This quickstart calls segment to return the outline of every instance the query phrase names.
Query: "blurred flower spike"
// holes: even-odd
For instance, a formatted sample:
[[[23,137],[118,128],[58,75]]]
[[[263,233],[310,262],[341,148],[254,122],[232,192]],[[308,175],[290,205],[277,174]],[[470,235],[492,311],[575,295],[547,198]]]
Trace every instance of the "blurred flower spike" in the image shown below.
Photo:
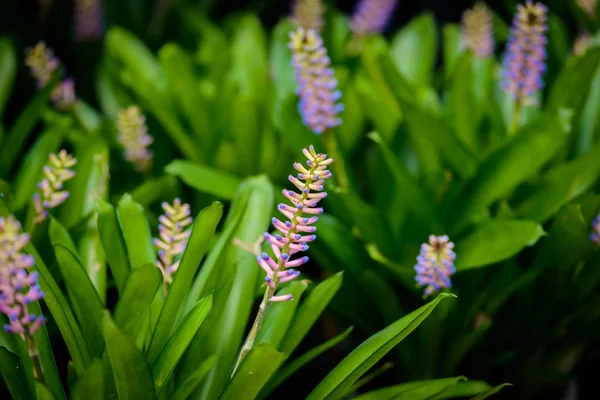
[[[586,14],[591,20],[595,20],[596,18],[596,14],[597,4],[598,0],[577,0],[577,3],[579,6]]]
[[[462,18],[462,39],[465,46],[472,51],[476,57],[483,58],[490,56],[494,51],[494,43],[492,15],[483,3],[479,2],[473,8],[465,11]]]
[[[330,61],[322,39],[316,31],[304,29],[300,27],[295,31],[290,33],[290,41],[289,46],[292,51],[292,65],[295,70],[295,77],[298,87],[298,94],[300,98],[298,107],[304,124],[316,134],[320,134],[329,129],[340,125],[342,121],[338,116],[343,109],[343,105],[337,102],[341,99],[341,92],[336,89],[338,83],[334,76],[334,70],[330,66]]]
[[[535,104],[534,94],[544,86],[542,76],[546,69],[545,61],[547,57],[546,47],[547,41],[547,7],[540,3],[533,3],[528,0],[524,5],[517,5],[518,9],[513,21],[506,53],[503,60],[502,83],[503,90],[512,95],[516,100],[525,104]]]
[[[28,305],[43,298],[44,294],[38,284],[38,272],[28,272],[35,264],[34,257],[23,253],[23,249],[29,242],[29,235],[21,232],[21,225],[13,216],[5,217],[0,217],[0,311],[8,317],[8,324],[4,324],[4,331],[13,334],[19,334],[25,341],[33,335],[44,322],[44,317],[29,313]]]
[[[180,199],[175,199],[172,206],[166,202],[162,203],[164,214],[159,217],[159,238],[155,238],[153,242],[158,251],[158,258],[157,265],[161,272],[163,277],[163,287],[166,292],[173,279],[173,274],[177,271],[180,261],[180,257],[183,253],[185,249],[190,235],[190,231],[185,229],[193,222],[190,216],[190,204],[182,204]]]
[[[592,223],[592,232],[590,235],[590,239],[596,246],[600,247],[600,214],[598,214]]]
[[[36,223],[41,223],[47,218],[50,209],[57,207],[65,201],[69,195],[68,191],[62,190],[65,182],[71,179],[75,176],[75,172],[71,169],[78,161],[64,150],[62,150],[57,154],[52,153],[49,157],[49,163],[43,167],[44,178],[38,185],[40,192],[34,195],[34,204],[36,212]]]
[[[351,29],[355,35],[362,36],[380,33],[386,28],[392,16],[397,0],[360,0],[355,9],[350,24]]]
[[[148,134],[148,130],[146,124],[146,120],[139,107],[135,106],[130,106],[119,113],[117,124],[118,134],[118,141],[123,147],[125,151],[124,156],[126,160],[132,162],[138,171],[142,172],[146,172],[151,168],[153,154],[148,148],[154,139]]]
[[[299,27],[301,27],[307,30],[314,30],[318,32],[321,30],[324,24],[323,17],[325,9],[322,0],[295,0],[293,4],[292,17],[292,21]]]
[[[36,79],[38,88],[43,88],[48,84],[55,73],[59,73],[61,64],[59,59],[55,56],[52,50],[46,46],[45,42],[41,41],[32,48],[26,49],[25,65],[29,67],[34,78]],[[51,94],[51,99],[55,107],[60,110],[70,110],[75,104],[76,98],[73,78],[67,78],[58,84],[53,90]]]
[[[443,288],[450,288],[452,285],[450,276],[455,273],[454,259],[457,257],[453,251],[454,243],[450,242],[448,236],[439,236],[431,235],[429,238],[429,243],[422,244],[420,253],[417,259],[417,263],[414,268],[417,274],[416,279],[420,287],[425,287],[424,296],[429,296]]]
[[[101,38],[104,32],[103,9],[102,0],[76,0],[74,6],[74,30],[75,36],[78,41],[95,40]]]
[[[263,253],[257,257],[257,261],[266,273],[265,281],[273,290],[280,284],[293,280],[299,276],[300,272],[292,268],[304,265],[308,260],[308,256],[292,257],[298,253],[309,249],[308,243],[316,240],[316,229],[314,225],[318,220],[317,216],[324,211],[317,204],[328,195],[324,190],[325,180],[333,176],[327,167],[334,162],[332,158],[327,158],[327,154],[317,154],[312,146],[302,151],[307,159],[306,166],[295,162],[294,167],[299,173],[295,176],[289,175],[289,181],[295,185],[299,192],[283,189],[283,195],[290,201],[291,205],[279,204],[278,209],[285,218],[285,222],[273,217],[272,224],[279,233],[272,235],[268,233],[264,233],[265,239],[269,242],[275,258]],[[287,301],[292,299],[291,295],[272,296],[271,301]]]

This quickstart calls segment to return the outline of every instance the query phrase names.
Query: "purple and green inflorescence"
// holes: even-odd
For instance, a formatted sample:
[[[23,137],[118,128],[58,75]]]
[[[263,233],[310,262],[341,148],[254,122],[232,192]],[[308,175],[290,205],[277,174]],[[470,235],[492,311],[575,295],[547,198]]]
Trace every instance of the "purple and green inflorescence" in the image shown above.
[[[392,16],[392,14],[397,3],[397,0],[360,0],[353,14],[350,24],[351,29],[355,35],[362,36],[380,33],[386,28]]]
[[[290,175],[288,180],[295,185],[299,192],[283,189],[283,195],[290,201],[291,205],[280,203],[277,208],[285,218],[285,222],[273,217],[272,224],[279,233],[272,235],[268,233],[264,234],[266,240],[270,243],[274,258],[265,253],[257,257],[257,261],[267,274],[265,280],[268,285],[274,290],[279,284],[293,280],[299,276],[300,272],[293,269],[302,265],[308,261],[308,256],[294,257],[297,253],[308,250],[308,243],[316,239],[314,224],[319,220],[317,216],[324,211],[317,204],[328,195],[323,191],[325,180],[333,176],[327,168],[334,161],[325,154],[317,154],[312,145],[307,149],[302,150],[307,159],[306,167],[300,163],[295,163],[294,167],[299,173],[295,176]],[[270,301],[274,302],[292,300],[291,295],[272,296]]]
[[[462,33],[462,39],[465,46],[472,51],[476,57],[483,58],[490,56],[494,51],[494,42],[492,16],[484,3],[479,2],[471,9],[466,10],[463,14],[461,27]]]
[[[103,34],[104,30],[103,13],[103,7],[102,0],[76,0],[74,6],[74,30],[75,36],[78,41],[93,40],[99,39]]]
[[[314,30],[318,32],[322,29],[324,22],[323,18],[325,7],[322,0],[295,0],[293,4],[292,15],[292,21],[299,27],[301,27],[307,30]]]
[[[21,232],[21,224],[14,218],[10,216],[5,218],[0,216],[0,311],[8,317],[8,324],[4,325],[4,331],[13,334],[19,334],[25,341],[32,336],[44,322],[44,317],[31,314],[28,310],[28,305],[41,299],[45,296],[38,284],[38,272],[28,272],[35,264],[34,257],[23,253],[23,249],[29,242],[29,235]]]
[[[339,114],[343,109],[343,105],[337,102],[341,99],[341,92],[337,89],[337,81],[334,76],[334,70],[330,66],[330,61],[322,39],[316,31],[298,27],[296,31],[290,33],[290,42],[289,46],[292,51],[292,65],[295,69],[295,77],[298,87],[298,94],[300,98],[298,107],[304,124],[316,134],[320,134],[341,124]]]
[[[40,192],[34,195],[34,204],[36,212],[36,223],[41,223],[47,218],[50,209],[57,207],[65,201],[69,195],[68,191],[62,190],[65,182],[71,179],[75,176],[75,172],[71,169],[78,161],[65,151],[67,150],[62,150],[57,154],[50,154],[49,159],[49,163],[43,167],[44,178],[38,185]]]
[[[25,63],[30,69],[32,74],[36,79],[38,88],[43,88],[49,83],[53,75],[59,71],[61,65],[60,60],[56,57],[51,49],[46,46],[45,42],[41,41],[35,47],[26,49],[26,56]],[[74,86],[74,80],[71,78],[66,78],[57,85],[53,90],[51,94],[51,99],[55,107],[60,110],[67,110],[73,107],[76,101]]]
[[[161,203],[165,214],[159,217],[159,238],[155,238],[153,242],[158,251],[158,258],[157,265],[161,272],[163,277],[163,287],[165,291],[172,282],[173,276],[179,267],[180,257],[183,253],[185,249],[190,235],[190,231],[185,229],[193,222],[190,216],[190,208],[189,204],[182,204],[180,199],[175,199],[172,206],[166,202]]]
[[[502,89],[511,94],[516,100],[525,104],[534,104],[535,100],[533,97],[537,91],[544,87],[542,76],[546,69],[545,61],[547,57],[546,47],[547,41],[547,6],[527,0],[525,5],[518,5],[518,9],[514,18],[507,49],[503,62],[502,81]]]
[[[454,261],[457,255],[453,252],[454,243],[450,242],[448,236],[439,236],[431,235],[429,238],[429,243],[422,244],[420,253],[417,259],[417,263],[414,268],[417,274],[416,279],[420,287],[425,287],[424,296],[429,296],[443,288],[450,288],[452,285],[450,277],[455,271]]]
[[[598,214],[595,218],[592,223],[592,232],[590,235],[590,240],[596,245],[600,247],[600,214]]]
[[[152,151],[148,148],[153,141],[153,137],[149,135],[144,116],[138,106],[130,106],[120,111],[117,122],[118,141],[123,147],[125,151],[124,156],[126,160],[134,164],[137,170],[141,172],[145,172],[149,170],[152,164]]]

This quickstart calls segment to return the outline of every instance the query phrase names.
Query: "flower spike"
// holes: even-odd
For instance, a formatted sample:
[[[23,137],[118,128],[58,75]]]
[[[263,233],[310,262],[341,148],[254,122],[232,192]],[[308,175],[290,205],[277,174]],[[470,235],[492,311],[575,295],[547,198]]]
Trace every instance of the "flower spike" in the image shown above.
[[[103,14],[103,9],[102,0],[76,0],[74,6],[74,24],[75,36],[78,41],[93,40],[99,39],[102,35],[104,31]]]
[[[295,0],[293,4],[292,17],[292,21],[298,26],[308,30],[314,30],[320,32],[324,24],[323,15],[325,11],[325,7],[322,0]]]
[[[547,41],[547,7],[540,3],[534,3],[530,0],[526,0],[525,5],[518,5],[517,13],[514,18],[507,49],[503,63],[502,80],[502,89],[524,104],[535,104],[534,94],[544,86],[542,76],[546,69],[545,61],[547,57],[546,47]]]
[[[316,134],[321,134],[326,130],[341,125],[341,120],[338,116],[343,109],[343,105],[337,102],[341,99],[341,92],[337,89],[337,81],[334,76],[334,71],[330,66],[331,62],[324,47],[322,39],[316,31],[298,27],[296,31],[290,33],[290,42],[289,46],[292,51],[292,65],[295,69],[295,78],[298,85],[298,93],[300,100],[298,107],[304,124]]]
[[[414,268],[417,273],[416,280],[421,287],[425,286],[424,297],[429,296],[443,288],[448,288],[452,286],[450,277],[455,271],[454,261],[456,256],[453,251],[454,243],[450,242],[448,236],[439,236],[431,235],[429,238],[429,243],[422,244],[420,253],[417,259],[417,263]]]
[[[350,25],[353,32],[357,35],[362,36],[380,33],[385,29],[388,24],[398,0],[361,0],[356,7]]]
[[[133,163],[138,171],[145,172],[150,169],[152,162],[152,153],[148,148],[153,141],[153,137],[149,135],[144,116],[138,106],[130,106],[119,113],[117,124],[118,134],[118,140],[125,150],[124,155],[125,159]]]
[[[186,247],[190,235],[190,231],[185,229],[193,222],[190,216],[190,204],[182,204],[180,199],[174,199],[173,205],[163,202],[162,207],[165,213],[159,217],[159,238],[155,238],[153,242],[158,251],[158,257],[157,266],[161,271],[163,278],[163,287],[165,292],[173,280],[173,276],[177,270],[180,262],[179,258],[183,253]]]
[[[486,58],[494,52],[493,22],[491,13],[483,3],[479,2],[471,9],[468,9],[463,13],[461,31],[462,29],[462,40],[465,46],[472,51],[475,56],[479,58]]]
[[[75,176],[75,172],[71,169],[78,161],[65,151],[67,150],[61,150],[58,154],[50,153],[49,160],[49,164],[44,166],[43,171],[45,177],[38,185],[40,192],[34,195],[34,204],[37,216],[36,223],[41,223],[47,218],[50,209],[57,207],[65,201],[69,195],[68,191],[62,189],[65,182],[71,179]]]

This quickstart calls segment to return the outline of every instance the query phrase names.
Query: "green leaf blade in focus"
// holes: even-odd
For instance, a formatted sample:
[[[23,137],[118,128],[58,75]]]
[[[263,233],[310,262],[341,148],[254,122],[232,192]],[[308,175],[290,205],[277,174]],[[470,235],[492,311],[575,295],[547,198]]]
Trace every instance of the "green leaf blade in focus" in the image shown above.
[[[334,399],[345,394],[352,385],[379,360],[417,327],[435,308],[441,300],[451,295],[441,293],[437,298],[402,318],[381,331],[372,336],[360,345],[332,370],[309,395],[307,400],[313,400]]]
[[[103,318],[103,326],[102,330],[106,344],[106,352],[111,364],[119,400],[125,400],[156,399],[151,370],[143,353],[135,347],[134,343],[122,332],[117,327],[110,317],[107,311]]]
[[[70,398],[74,400],[99,400],[104,399],[105,373],[104,371],[105,367],[104,362],[97,358],[85,371],[78,379],[75,383],[71,392]]]
[[[129,194],[125,194],[119,202],[117,209],[117,217],[123,236],[130,264],[132,270],[140,267],[145,264],[156,264],[156,253],[153,247],[150,228],[145,216],[143,207],[134,201]]]
[[[3,347],[0,347],[0,375],[2,378],[14,400],[30,400],[32,397],[27,382],[27,378],[21,365],[18,357]]]
[[[98,231],[100,240],[119,293],[123,292],[125,284],[131,269],[123,235],[119,223],[116,211],[112,205],[104,201],[98,201]]]
[[[370,392],[355,397],[356,400],[428,400],[439,397],[433,397],[441,394],[459,382],[467,379],[463,377],[456,377],[427,381],[415,381],[374,390]]]
[[[501,391],[504,387],[511,386],[513,386],[509,383],[506,383],[499,385],[489,390],[474,397],[472,400],[483,400],[490,397],[495,394],[496,394]]]

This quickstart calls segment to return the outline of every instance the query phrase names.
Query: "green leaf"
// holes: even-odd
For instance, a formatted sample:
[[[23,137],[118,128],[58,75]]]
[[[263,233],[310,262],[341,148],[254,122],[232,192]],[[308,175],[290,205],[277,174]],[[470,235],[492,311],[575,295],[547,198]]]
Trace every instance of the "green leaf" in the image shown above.
[[[152,365],[152,371],[154,378],[154,383],[157,393],[160,394],[182,356],[190,344],[193,338],[209,313],[212,306],[212,295],[210,294],[198,302],[194,308],[186,315],[169,339],[155,360],[149,359],[149,361]]]
[[[134,201],[145,207],[169,197],[179,188],[179,182],[174,176],[165,175],[158,178],[152,179],[146,179],[130,193]]]
[[[437,40],[436,23],[431,13],[424,13],[410,21],[406,26],[395,35],[391,43],[391,47],[390,51],[397,68],[410,82],[417,86],[422,86],[427,85],[430,81],[436,57],[437,49]]]
[[[140,267],[145,264],[156,264],[156,254],[152,244],[152,237],[148,223],[145,216],[143,207],[134,201],[129,194],[125,194],[119,202],[117,210],[117,216],[118,220],[127,250],[130,264],[132,270]]]
[[[597,156],[600,146],[596,146],[585,154],[568,163],[561,164],[549,171],[536,182],[526,184],[524,190],[527,194],[522,196],[523,200],[518,202],[514,206],[515,214],[522,218],[543,222],[551,216],[558,212],[563,205],[588,190],[596,181],[600,173],[600,158]]]
[[[220,203],[216,202],[202,210],[195,219],[187,244],[178,269],[163,306],[149,346],[148,355],[151,362],[157,357],[164,347],[170,336],[192,285],[194,277],[208,249],[222,215],[223,207]]]
[[[546,162],[550,160],[562,145],[564,136],[558,117],[548,116],[524,127],[507,143],[489,156],[478,169],[476,174],[463,188],[461,195],[457,196],[457,204],[451,208],[452,220],[458,223],[456,229],[462,228],[475,213],[483,211],[495,201],[507,195],[519,184],[539,171]],[[530,156],[535,153],[535,157]]]
[[[52,245],[59,244],[67,249],[71,252],[78,257],[78,252],[76,247],[66,228],[61,224],[58,220],[51,216],[49,226],[49,231],[48,231],[50,239]]]
[[[476,153],[479,148],[477,125],[478,125],[478,113],[481,103],[478,103],[472,87],[473,75],[473,57],[471,52],[465,52],[459,59],[455,68],[454,73],[449,85],[449,110],[448,108],[449,119],[452,121],[457,138],[471,151]]]
[[[307,400],[335,399],[342,395],[366,372],[379,360],[416,328],[435,308],[442,299],[451,296],[447,294],[440,294],[437,298],[402,318],[369,338],[352,352],[330,372],[308,396]]]
[[[435,397],[435,400],[440,400],[460,398],[476,395],[490,389],[492,387],[484,381],[480,381],[472,380],[474,381],[459,382],[447,389],[442,393]]]
[[[43,166],[48,163],[49,154],[57,151],[69,127],[71,119],[69,119],[63,123],[44,131],[31,147],[21,162],[13,186],[13,199],[10,206],[15,210],[20,210],[30,202],[37,189],[37,183],[41,181],[43,174]]]
[[[95,289],[76,255],[66,247],[60,244],[53,244],[54,250],[59,267],[74,305],[74,310],[82,330],[83,336],[92,355],[98,356],[102,353],[103,341],[101,334],[102,330],[102,316],[104,309]]]
[[[231,200],[234,196],[242,181],[237,177],[215,169],[192,162],[181,160],[175,160],[165,167],[165,172],[178,177],[191,187],[201,192],[211,194],[224,199]]]
[[[0,177],[6,177],[12,168],[14,163],[21,154],[22,147],[28,142],[29,137],[33,130],[49,98],[54,85],[52,80],[47,86],[40,90],[19,114],[16,120],[11,127],[2,143],[0,150]]]
[[[435,380],[425,381],[415,381],[379,389],[360,395],[355,398],[357,400],[424,400],[430,399],[450,388],[462,380],[466,380],[465,376]]]
[[[0,375],[7,386],[11,395],[14,400],[29,400],[32,398],[27,381],[27,378],[21,365],[18,357],[14,354],[10,352],[4,347],[0,347]]]
[[[343,273],[341,272],[334,275],[322,282],[313,289],[299,307],[289,328],[279,348],[284,353],[288,355],[292,354],[293,352],[320,316],[341,286],[343,277]]]
[[[493,264],[503,260],[509,258],[518,253],[525,247],[534,245],[545,233],[542,227],[534,221],[518,220],[493,220],[476,226],[473,232],[467,236],[457,241],[455,250],[457,257],[455,263],[457,270],[461,270]]]
[[[114,207],[110,204],[104,201],[98,201],[98,231],[100,240],[119,293],[123,293],[125,284],[130,272],[130,266],[127,251],[116,213]]]
[[[561,72],[554,82],[550,93],[547,107],[551,110],[555,111],[564,108],[578,109],[586,97],[589,91],[591,82],[600,62],[600,48],[590,48],[583,57],[571,60],[565,63]]]
[[[202,362],[194,371],[191,375],[180,384],[177,385],[177,389],[167,397],[171,400],[187,400],[213,366],[216,356],[211,356]]]
[[[114,316],[114,321],[121,331],[137,344],[139,338],[144,338],[147,327],[148,329],[147,319],[153,299],[162,281],[162,276],[159,270],[155,264],[147,264],[135,269],[134,269],[128,278],[115,309]]]
[[[310,350],[295,359],[291,362],[284,365],[277,373],[263,388],[260,393],[259,398],[262,399],[264,398],[282,383],[300,369],[322,354],[348,337],[353,329],[353,325],[343,332]]]
[[[74,400],[99,400],[104,399],[105,375],[104,370],[105,366],[102,360],[96,359],[85,371],[76,382],[73,387],[70,398]]]
[[[145,356],[124,333],[120,331],[110,317],[110,313],[106,312],[103,319],[103,328],[102,330],[106,344],[106,352],[111,364],[119,400],[155,399],[156,396],[153,384],[152,373]]]
[[[504,383],[504,384],[499,385],[485,392],[478,395],[471,400],[482,400],[487,398],[497,393],[505,387],[508,386],[512,386],[512,385],[508,383]]]
[[[36,399],[39,400],[55,400],[56,398],[53,394],[45,384],[39,381],[35,382],[36,395]]]
[[[0,37],[0,116],[3,114],[4,108],[12,91],[17,68],[17,57],[13,46],[10,41],[3,37]]]
[[[227,400],[254,400],[262,388],[276,371],[286,358],[285,354],[278,352],[275,347],[267,343],[263,343],[253,348],[248,354],[233,377],[220,399]]]

